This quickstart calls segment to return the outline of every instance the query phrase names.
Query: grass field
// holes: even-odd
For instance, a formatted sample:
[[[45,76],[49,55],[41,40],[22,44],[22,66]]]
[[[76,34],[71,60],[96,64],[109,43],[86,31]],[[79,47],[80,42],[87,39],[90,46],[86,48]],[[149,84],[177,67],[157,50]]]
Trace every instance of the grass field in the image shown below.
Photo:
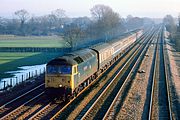
[[[51,60],[52,59],[61,55],[63,54],[61,53],[49,53],[31,52],[25,52],[21,53],[13,52],[0,52],[0,79],[3,78],[10,77],[13,75],[5,73],[6,72],[10,71],[14,71],[18,70],[18,67],[25,66],[30,66],[35,65],[44,64]],[[69,46],[61,37],[57,36],[28,36],[24,37],[11,35],[0,35],[0,47],[38,47],[43,48],[41,47],[51,48],[56,47],[58,48],[69,47]]]
[[[0,52],[0,78],[12,77],[11,76],[11,74],[8,74],[4,72],[10,71],[14,71],[18,70],[18,67],[25,66],[29,66],[41,64],[45,64],[46,63],[50,60],[61,55],[63,53],[14,53],[4,52]]]
[[[60,48],[65,47],[69,47],[69,44],[64,40],[60,37],[56,36],[29,36],[25,37],[15,36],[0,36],[0,47],[56,47]]]
[[[31,56],[38,54],[39,53],[18,53],[4,52],[0,52],[0,65],[8,62],[11,62],[15,60],[20,59]]]

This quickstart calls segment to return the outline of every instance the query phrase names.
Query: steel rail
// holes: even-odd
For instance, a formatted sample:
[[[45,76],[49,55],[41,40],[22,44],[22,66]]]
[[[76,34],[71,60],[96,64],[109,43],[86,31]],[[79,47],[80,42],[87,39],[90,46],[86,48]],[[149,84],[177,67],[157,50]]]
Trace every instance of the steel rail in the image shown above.
[[[2,119],[2,120],[7,118],[12,116],[10,115],[14,115],[12,114],[14,113],[18,110],[20,109],[27,104],[31,102],[40,96],[44,94],[44,92],[41,92],[41,93],[29,100],[20,106],[9,113],[1,118],[0,119]]]
[[[163,52],[163,59],[164,63],[165,73],[166,77],[165,75],[166,81],[166,86],[168,98],[168,102],[169,110],[170,117],[169,115],[170,119],[171,120],[173,120],[172,111],[172,105],[170,91],[170,87],[167,77],[168,79],[167,68],[166,70],[167,67],[166,62],[167,64],[167,60],[165,58],[165,51],[164,44],[166,44],[164,40],[164,34],[163,33],[165,32],[163,32],[161,37],[163,38],[161,38],[163,46],[162,48]]]
[[[162,55],[163,57],[162,61],[163,60],[164,67],[163,67],[165,74],[165,81],[166,87],[167,93],[166,91],[168,102],[168,110],[169,116],[168,116],[170,120],[173,120],[172,113],[172,106],[170,96],[169,84],[167,78],[168,78],[167,73],[167,71],[165,61],[166,61],[165,58],[164,53],[165,55],[164,50],[164,39],[162,31],[164,30],[162,30],[160,35],[159,36],[158,40],[161,40],[162,47],[162,52],[163,53],[160,53],[161,51],[160,49],[159,52],[159,54],[163,54]],[[151,120],[152,118],[152,109],[153,105],[154,89],[155,84],[156,72],[157,61],[156,59],[155,61],[155,66],[153,76],[153,80],[151,92],[151,98],[150,102],[149,111],[148,120]],[[161,46],[157,45],[156,48],[157,52],[156,50],[156,58],[157,60],[158,54],[158,48],[161,49],[160,46],[161,48]]]
[[[36,87],[25,93],[10,101],[1,106],[0,105],[0,109],[1,109],[15,101],[25,96],[33,91],[34,91],[44,85],[44,83]]]
[[[123,84],[119,90],[117,94],[114,99],[109,108],[106,112],[103,118],[103,120],[109,119],[107,118],[110,117],[110,116],[115,114],[111,114],[111,110],[112,112],[115,106],[116,106],[116,102],[119,101],[118,99],[121,94],[122,94],[123,90],[124,89],[126,84],[130,78],[131,76],[131,75],[137,66],[139,62],[140,63],[141,60],[145,54],[148,48],[148,44],[152,41],[149,41],[149,42],[143,50],[140,55],[133,67],[130,72]]]
[[[138,55],[139,51],[142,51],[141,50],[141,48],[142,50],[144,45],[142,45],[138,48],[140,49],[138,52],[138,50],[137,50],[127,62],[123,67],[117,74],[111,82],[101,94],[91,106],[81,119],[86,119],[86,115],[87,117],[88,115],[89,114],[92,109],[93,111],[94,106],[98,103],[99,99],[101,99],[101,98],[106,92],[110,87],[112,83],[113,85],[114,80],[118,77],[116,76],[120,76],[119,75],[126,66],[126,64],[127,64],[133,60],[130,59],[133,59],[136,55],[137,53]],[[134,67],[133,67],[128,76],[128,78],[130,74]],[[127,79],[123,82],[126,83]],[[122,87],[124,85],[123,83]]]
[[[155,55],[155,59],[154,64],[155,62],[154,66],[153,77],[153,81],[151,91],[151,97],[150,102],[149,113],[148,117],[149,115],[148,120],[152,119],[151,118],[152,110],[153,98],[154,92],[155,78],[155,72],[156,74],[155,70],[156,72],[155,68],[156,70],[157,61],[158,60],[156,60],[158,56],[158,52],[157,51],[158,46],[156,43],[155,52],[156,52]],[[156,42],[158,42],[157,40]]]

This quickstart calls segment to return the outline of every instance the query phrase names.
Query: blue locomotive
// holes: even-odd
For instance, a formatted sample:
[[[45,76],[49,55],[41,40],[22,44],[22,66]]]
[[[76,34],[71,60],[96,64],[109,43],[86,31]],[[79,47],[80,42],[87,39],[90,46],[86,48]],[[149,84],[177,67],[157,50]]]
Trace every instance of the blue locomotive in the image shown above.
[[[90,48],[88,48],[80,50],[73,52],[61,57],[56,58],[48,62],[46,68],[45,81],[45,85],[46,93],[50,96],[58,96],[61,100],[65,100],[75,96],[84,88],[88,86],[97,76],[105,70],[118,59],[125,49],[134,43],[138,37],[139,38],[142,35],[143,31],[141,30],[137,30],[127,34],[121,38],[110,42],[106,43],[99,44]]]

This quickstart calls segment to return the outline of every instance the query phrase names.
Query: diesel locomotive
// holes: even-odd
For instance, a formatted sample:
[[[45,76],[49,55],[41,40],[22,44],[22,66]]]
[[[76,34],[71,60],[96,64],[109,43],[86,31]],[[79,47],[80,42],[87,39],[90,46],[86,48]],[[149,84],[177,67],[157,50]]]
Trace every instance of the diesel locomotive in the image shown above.
[[[116,40],[114,40],[110,42],[98,44],[90,48],[88,48],[69,53],[61,57],[56,58],[48,62],[46,66],[45,83],[46,94],[51,97],[57,97],[62,100],[65,100],[75,96],[84,88],[86,87],[94,80],[104,71],[118,59],[128,47],[132,45],[142,34],[144,30],[135,30],[137,31],[130,32],[127,34]]]

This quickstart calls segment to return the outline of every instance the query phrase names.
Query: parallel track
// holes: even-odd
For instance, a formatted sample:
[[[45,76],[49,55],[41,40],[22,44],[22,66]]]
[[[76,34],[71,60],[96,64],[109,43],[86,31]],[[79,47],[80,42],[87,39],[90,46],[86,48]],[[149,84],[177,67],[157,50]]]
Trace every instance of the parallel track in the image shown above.
[[[29,100],[23,104],[12,111],[1,118],[0,119],[4,120],[8,119],[6,120],[12,119],[16,119],[21,118],[22,114],[29,110],[30,108],[31,110],[32,105],[36,105],[36,102],[37,104],[41,96],[42,97],[44,94],[44,92],[41,92],[41,93]],[[27,113],[27,114],[31,114],[29,113],[31,112]],[[40,107],[36,106],[39,107],[37,109]]]
[[[151,98],[149,106],[149,114],[148,118],[149,120],[154,119],[167,119],[172,120],[172,113],[171,109],[172,109],[171,105],[170,96],[169,86],[167,78],[166,70],[165,67],[163,46],[164,42],[163,39],[162,34],[159,37],[157,45],[156,57],[154,70],[153,79],[151,94]],[[162,31],[160,32],[162,33]]]
[[[58,110],[62,108],[65,104],[64,102],[60,103],[53,103],[51,102],[45,106],[40,110],[32,116],[29,118],[28,117],[29,120],[40,119],[50,119],[54,114],[58,112]]]
[[[115,76],[114,81],[116,81],[117,79],[118,83],[117,84],[113,82],[112,81],[112,85],[115,85],[113,90],[108,95],[109,90],[108,90],[109,88],[112,89],[112,88],[112,87],[107,88],[97,99],[91,107],[86,112],[81,118],[78,117],[78,119],[101,119],[103,118],[106,112],[109,108],[109,107],[114,99],[115,99],[117,94],[120,93],[124,92],[124,94],[126,90],[126,92],[129,90],[127,90],[132,82],[130,78],[134,76],[133,75],[137,69],[137,65],[142,61],[139,59],[142,59],[146,52],[148,47],[147,46],[146,44],[149,44],[151,41],[146,42],[145,44],[142,44],[141,48],[133,55],[136,56],[136,57],[131,60],[130,58],[131,65],[130,65],[131,67],[127,69],[125,74],[122,77],[121,74],[121,72],[118,73],[117,76],[121,76],[116,78]],[[116,104],[117,106],[117,103]],[[114,117],[114,114],[113,115]]]
[[[112,103],[106,113],[103,118],[104,120],[107,119],[116,119],[116,116],[120,110],[122,105],[120,105],[124,103],[122,102],[124,98],[123,96],[125,95],[123,95],[124,93],[127,94],[123,91],[125,91],[125,87],[127,87],[128,88],[126,84],[129,84],[125,82],[124,83],[114,99]],[[135,77],[136,72],[137,74],[137,70],[139,67],[137,66],[140,66],[141,62],[143,59],[148,49],[151,44],[150,42],[143,51],[138,59],[136,63],[132,69],[130,74],[129,75],[126,79],[127,82],[129,78],[129,80],[132,79],[133,79],[133,73]],[[157,35],[157,33],[155,34],[154,35],[151,40],[152,42],[152,44],[155,39]],[[128,91],[127,89],[126,93]],[[130,94],[129,91],[128,94]]]
[[[40,93],[44,91],[43,90],[44,83],[40,85],[21,95],[6,103],[1,106],[0,107],[0,118],[4,116],[15,109],[19,106],[20,106],[25,103],[25,102],[30,100],[32,97],[32,96],[36,96]],[[38,89],[38,93],[37,91]]]

